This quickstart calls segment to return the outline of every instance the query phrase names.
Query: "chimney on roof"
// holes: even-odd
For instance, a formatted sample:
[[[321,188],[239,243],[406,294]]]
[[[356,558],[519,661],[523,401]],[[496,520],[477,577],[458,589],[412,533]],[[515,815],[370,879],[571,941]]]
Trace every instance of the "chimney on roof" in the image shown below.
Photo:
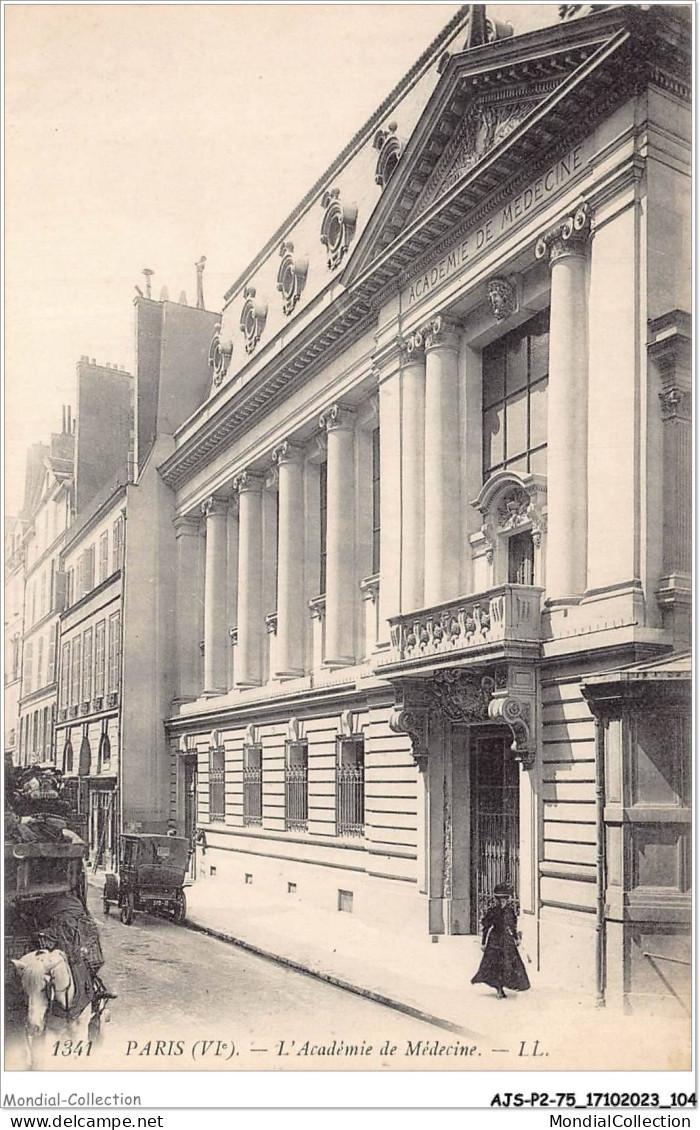
[[[162,303],[164,301],[168,301],[169,298],[169,294],[167,286],[162,286],[159,299]]]
[[[206,262],[206,256],[203,255],[195,265],[196,270],[197,290],[197,302],[196,304],[198,309],[204,309],[205,307],[203,291],[203,273]]]
[[[146,298],[151,299],[151,278],[155,272],[153,270],[146,268],[142,272],[145,278],[146,292]]]
[[[62,433],[65,434],[67,429],[66,426],[66,407],[64,404],[62,407]]]
[[[178,302],[182,305],[188,305],[186,292],[183,290],[180,294]]]

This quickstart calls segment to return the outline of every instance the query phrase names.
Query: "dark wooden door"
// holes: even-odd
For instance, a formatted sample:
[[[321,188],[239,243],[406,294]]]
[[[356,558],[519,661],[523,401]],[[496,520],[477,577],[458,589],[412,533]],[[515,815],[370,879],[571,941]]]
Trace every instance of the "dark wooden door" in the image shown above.
[[[510,736],[495,734],[476,738],[472,744],[470,773],[471,817],[471,927],[474,932],[479,932],[484,913],[492,903],[494,886],[504,882],[512,885],[517,900],[519,869],[519,767],[509,748]]]

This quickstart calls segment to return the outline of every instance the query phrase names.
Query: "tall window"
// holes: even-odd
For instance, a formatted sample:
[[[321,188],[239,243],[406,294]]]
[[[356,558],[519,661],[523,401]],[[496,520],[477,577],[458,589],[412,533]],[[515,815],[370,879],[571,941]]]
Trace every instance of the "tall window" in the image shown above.
[[[66,738],[63,750],[63,769],[64,773],[69,774],[73,772],[74,757],[70,734],[70,730],[66,730]]]
[[[36,682],[36,688],[38,689],[43,686],[43,665],[44,643],[43,637],[38,639],[37,648]]]
[[[105,621],[103,620],[97,623],[95,627],[94,650],[94,694],[96,698],[104,696],[105,656]]]
[[[66,571],[65,590],[65,606],[69,608],[72,604],[74,599],[74,569],[70,569]]]
[[[365,780],[364,738],[360,735],[349,737],[342,736],[337,739],[336,788],[336,815],[337,835],[342,836],[362,836],[364,832]]]
[[[101,771],[109,769],[111,762],[111,744],[106,728],[101,735],[98,752],[98,762]]]
[[[100,583],[106,579],[109,574],[109,534],[106,529],[100,536],[99,547],[99,581]]]
[[[549,312],[546,311],[486,348],[483,353],[483,465],[484,481],[497,470],[505,468],[522,472],[546,473],[548,359],[549,355]]]
[[[285,824],[286,830],[306,831],[308,826],[308,743],[304,741],[286,741],[285,787]]]
[[[14,681],[19,677],[20,667],[20,647],[21,639],[17,634],[12,641],[12,660],[11,664],[12,668],[12,677]]]
[[[93,545],[88,549],[86,549],[82,555],[80,563],[80,595],[82,596],[91,591],[94,586],[95,560],[95,549]]]
[[[85,702],[90,700],[92,696],[92,685],[93,639],[93,628],[88,628],[83,635],[82,682],[82,701]]]
[[[113,552],[112,573],[122,568],[123,562],[124,526],[124,521],[121,516],[113,523]]]
[[[71,704],[77,704],[80,698],[81,680],[81,667],[82,641],[80,636],[75,636],[72,642],[72,667],[71,690]]]
[[[262,825],[262,746],[258,744],[246,744],[244,748],[243,783],[243,823],[247,825]]]
[[[225,816],[225,753],[224,748],[210,750],[209,765],[209,815],[210,821],[224,822]]]
[[[47,612],[46,601],[46,574],[45,570],[42,570],[40,582],[40,616],[44,616]]]
[[[47,664],[47,684],[52,684],[55,679],[55,669],[56,649],[55,638],[53,634],[49,640]]]
[[[108,680],[108,693],[118,692],[120,679],[119,665],[120,659],[120,613],[116,612],[109,617],[109,657]]]
[[[26,644],[24,655],[24,682],[23,693],[26,695],[32,692],[33,686],[33,645],[31,642]]]
[[[378,574],[380,569],[380,430],[377,426],[372,433],[372,575]]]
[[[61,651],[60,695],[60,704],[62,708],[66,708],[69,704],[70,672],[70,651],[71,645],[69,641],[62,642]]]
[[[326,586],[327,542],[327,462],[323,461],[319,466],[319,515],[320,549],[319,569],[320,577],[319,590],[320,594],[325,594]]]

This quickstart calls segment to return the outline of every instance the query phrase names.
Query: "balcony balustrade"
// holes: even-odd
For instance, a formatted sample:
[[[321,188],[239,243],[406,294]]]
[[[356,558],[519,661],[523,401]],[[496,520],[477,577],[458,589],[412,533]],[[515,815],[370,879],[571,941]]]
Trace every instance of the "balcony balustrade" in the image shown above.
[[[540,620],[542,589],[525,585],[507,584],[483,593],[461,598],[410,614],[395,617],[390,620],[391,644],[390,657],[382,666],[411,663],[423,665],[434,659],[467,657],[472,653],[493,656],[505,651],[509,644],[524,644],[523,653],[531,654],[531,645],[539,645],[541,637]]]

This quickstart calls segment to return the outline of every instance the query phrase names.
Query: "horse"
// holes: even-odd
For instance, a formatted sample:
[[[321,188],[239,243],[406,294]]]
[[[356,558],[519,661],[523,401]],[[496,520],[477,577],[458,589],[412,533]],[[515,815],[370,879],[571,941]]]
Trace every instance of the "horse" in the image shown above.
[[[73,1046],[80,1040],[87,1041],[91,1035],[91,1022],[93,1018],[93,1004],[92,993],[87,993],[87,987],[77,984],[66,954],[60,949],[37,949],[11,961],[19,976],[28,1007],[25,1031],[27,1042],[30,1070],[42,1066],[42,1055],[49,1018],[56,1020],[63,1026],[67,1038],[73,1041]],[[99,1025],[99,1010],[96,1018]]]

